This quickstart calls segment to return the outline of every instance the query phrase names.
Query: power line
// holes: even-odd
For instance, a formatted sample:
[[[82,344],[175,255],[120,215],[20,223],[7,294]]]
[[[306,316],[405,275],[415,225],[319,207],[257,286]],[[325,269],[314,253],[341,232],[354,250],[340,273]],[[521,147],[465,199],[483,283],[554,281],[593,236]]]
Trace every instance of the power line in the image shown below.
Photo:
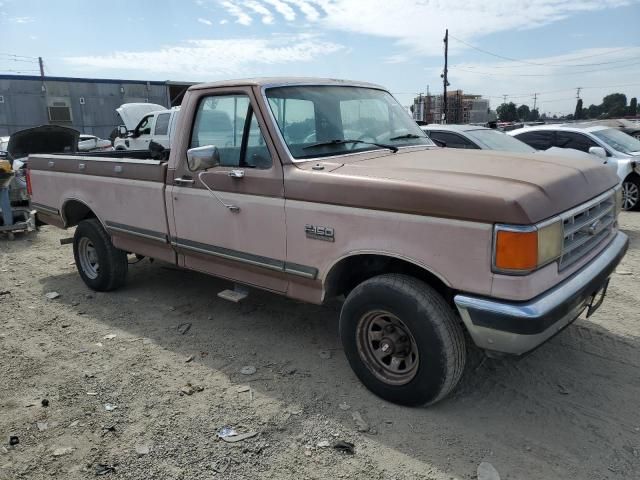
[[[18,58],[31,59],[37,61],[38,57],[26,56],[14,54],[6,53],[0,53],[0,56],[5,56],[9,57]]]
[[[601,69],[569,72],[560,73],[560,72],[545,74],[521,74],[499,73],[484,72],[476,71],[472,69],[467,69],[455,66],[450,67],[450,69],[457,69],[457,70],[475,74],[492,76],[527,77],[549,77],[563,75],[577,75],[581,74],[597,72],[601,72]],[[637,59],[629,59],[635,62],[613,67],[609,67],[609,70],[613,69],[624,68],[640,64],[640,61],[634,61]]]
[[[491,56],[505,60],[528,65],[537,66],[580,66],[578,65],[570,65],[554,64],[554,62],[533,62],[517,59],[494,53],[468,43],[452,35],[449,36],[455,40],[471,48]],[[637,47],[626,47],[606,52],[578,57],[571,59],[566,60],[568,61],[572,61],[604,55],[610,54]],[[600,65],[610,63],[616,63],[614,62],[605,62],[598,64],[586,64],[589,65]]]

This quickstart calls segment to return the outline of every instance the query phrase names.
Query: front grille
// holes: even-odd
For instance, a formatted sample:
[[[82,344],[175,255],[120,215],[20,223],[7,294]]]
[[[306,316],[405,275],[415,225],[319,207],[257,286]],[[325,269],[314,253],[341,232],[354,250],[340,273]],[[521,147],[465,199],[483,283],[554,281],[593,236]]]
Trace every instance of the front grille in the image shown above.
[[[591,201],[562,215],[564,235],[562,252],[558,269],[563,270],[582,258],[597,246],[603,240],[610,235],[615,227],[615,194],[610,194]]]

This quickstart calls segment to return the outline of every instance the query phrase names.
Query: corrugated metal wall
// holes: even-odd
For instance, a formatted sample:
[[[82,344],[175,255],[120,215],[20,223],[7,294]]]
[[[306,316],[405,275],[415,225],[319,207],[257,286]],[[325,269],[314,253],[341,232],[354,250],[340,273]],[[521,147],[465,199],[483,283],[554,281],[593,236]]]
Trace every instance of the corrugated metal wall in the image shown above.
[[[8,135],[19,130],[40,125],[54,123],[74,128],[83,133],[96,135],[107,139],[113,128],[121,123],[115,109],[124,103],[139,102],[155,103],[168,107],[168,86],[162,82],[137,82],[113,80],[71,79],[46,79],[42,88],[43,83],[40,78],[2,75],[0,79],[0,136]],[[71,122],[49,122],[48,106],[69,106],[71,115]]]

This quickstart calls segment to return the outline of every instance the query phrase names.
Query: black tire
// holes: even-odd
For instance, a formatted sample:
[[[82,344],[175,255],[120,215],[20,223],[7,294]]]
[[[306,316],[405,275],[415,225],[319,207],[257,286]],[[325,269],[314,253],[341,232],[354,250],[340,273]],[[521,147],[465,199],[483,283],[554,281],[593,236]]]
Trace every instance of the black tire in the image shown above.
[[[395,403],[412,406],[433,404],[448,395],[458,383],[463,373],[466,358],[465,339],[459,320],[444,299],[433,289],[425,283],[412,277],[399,274],[384,274],[370,279],[357,286],[348,296],[342,308],[339,325],[341,338],[345,353],[354,372],[367,388],[384,399]],[[387,313],[401,321],[408,333],[398,339],[410,337],[413,348],[417,347],[417,357],[410,377],[400,380],[380,378],[387,375],[382,365],[373,360],[362,341],[363,332],[368,331],[363,324],[372,314]],[[403,349],[399,351],[405,354],[410,348],[405,340]],[[379,344],[388,347],[386,336]],[[400,343],[392,343],[394,350]],[[391,327],[392,332],[399,329]]]
[[[624,180],[622,184],[623,192],[623,210],[630,211],[635,211],[640,210],[640,176],[632,173]],[[625,192],[628,192],[629,195],[635,195],[632,200],[631,197],[629,200],[632,204],[626,204],[625,199]]]
[[[78,225],[75,232],[73,242],[74,257],[77,269],[84,283],[90,288],[97,291],[110,291],[118,288],[124,284],[126,280],[128,266],[127,253],[114,247],[109,236],[99,221],[95,217],[81,221]],[[93,257],[96,261],[97,268],[83,266],[83,262],[86,266],[87,256],[81,252],[86,248],[84,244],[89,244],[93,250]]]

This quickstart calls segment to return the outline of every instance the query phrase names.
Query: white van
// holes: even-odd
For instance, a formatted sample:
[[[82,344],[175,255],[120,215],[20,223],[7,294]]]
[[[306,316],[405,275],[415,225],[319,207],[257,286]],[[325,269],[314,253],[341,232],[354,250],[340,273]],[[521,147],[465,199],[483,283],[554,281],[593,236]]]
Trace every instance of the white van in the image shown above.
[[[170,110],[157,105],[160,109],[144,112],[142,117],[134,128],[129,128],[136,116],[136,112],[139,115],[142,110],[139,106],[147,106],[153,104],[126,104],[116,109],[125,123],[125,128],[121,127],[120,137],[116,138],[114,142],[114,146],[116,150],[143,150],[148,149],[151,141],[161,144],[164,148],[170,148],[171,141],[177,120],[180,107],[174,107]],[[135,108],[129,108],[129,106],[135,106]]]

